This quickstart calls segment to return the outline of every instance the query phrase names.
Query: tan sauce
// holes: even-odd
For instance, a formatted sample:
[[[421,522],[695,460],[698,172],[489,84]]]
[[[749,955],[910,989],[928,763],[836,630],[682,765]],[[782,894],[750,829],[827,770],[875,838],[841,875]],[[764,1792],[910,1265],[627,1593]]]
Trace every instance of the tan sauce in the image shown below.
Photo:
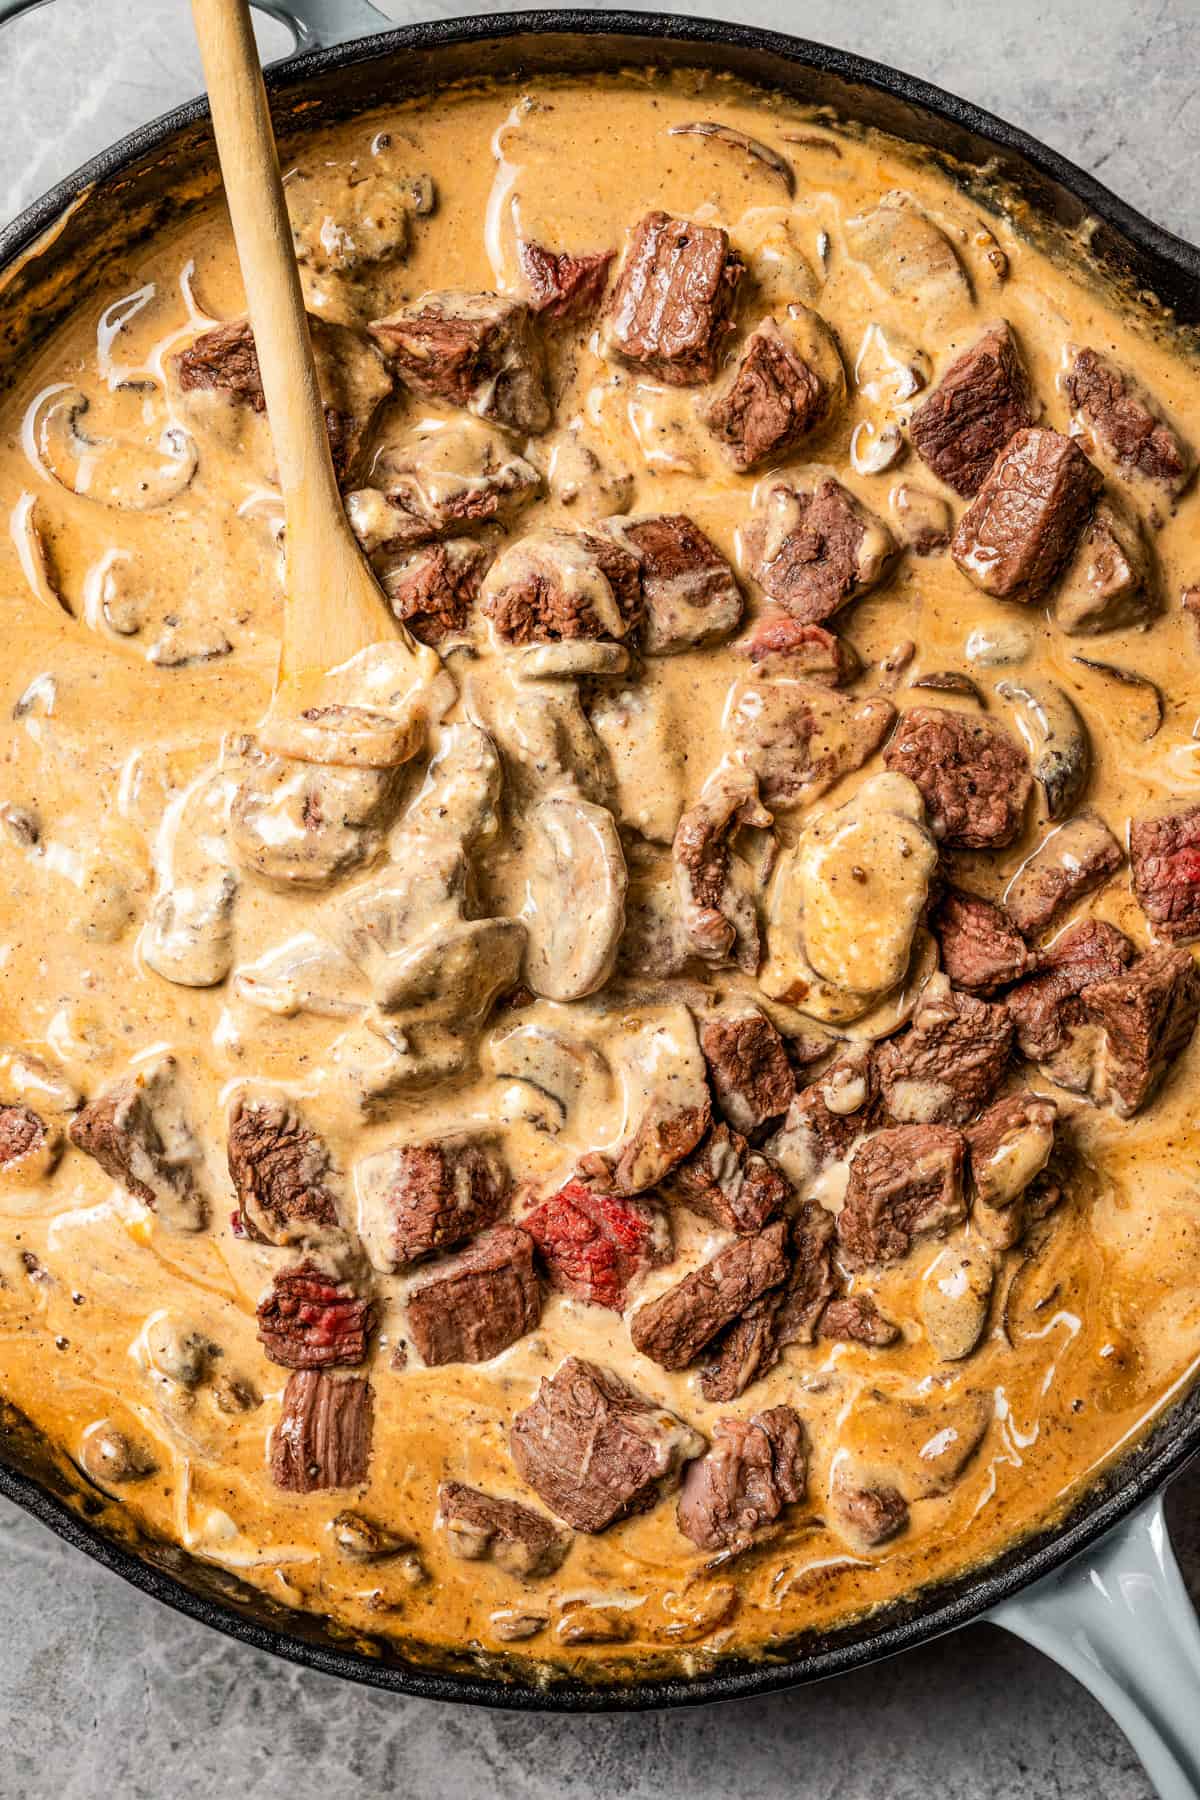
[[[225,216],[211,208],[138,252],[103,301],[63,329],[4,405],[0,459],[7,735],[0,799],[38,817],[36,844],[9,832],[0,913],[5,1041],[62,1072],[66,1094],[43,1093],[18,1054],[5,1057],[1,1100],[23,1099],[53,1115],[164,1047],[177,1056],[212,1209],[205,1232],[176,1232],[71,1148],[48,1179],[0,1189],[0,1351],[5,1395],[74,1458],[99,1420],[146,1446],[156,1472],[109,1491],[130,1516],[285,1602],[415,1646],[504,1650],[513,1612],[542,1620],[523,1648],[559,1664],[763,1649],[978,1562],[1056,1513],[1189,1378],[1200,1349],[1195,1045],[1163,1094],[1134,1122],[1071,1107],[1087,1170],[1030,1257],[1006,1253],[980,1347],[963,1362],[938,1361],[918,1320],[946,1247],[928,1241],[871,1286],[906,1338],[888,1352],[824,1343],[795,1349],[732,1408],[706,1404],[693,1371],[671,1376],[634,1351],[621,1316],[551,1294],[537,1330],[483,1367],[393,1368],[407,1281],[375,1275],[382,1324],[369,1363],[376,1410],[370,1478],[363,1491],[287,1496],[271,1485],[266,1451],[286,1378],[256,1342],[254,1308],[284,1254],[235,1237],[224,1154],[226,1098],[240,1083],[281,1084],[326,1137],[344,1174],[375,1149],[477,1122],[498,1128],[516,1176],[549,1193],[585,1150],[617,1143],[638,1114],[645,1026],[687,1032],[679,1002],[627,988],[495,1014],[482,1028],[478,1069],[360,1112],[361,1007],[322,925],[361,873],[325,893],[283,893],[241,876],[228,916],[227,979],[186,987],[155,972],[147,922],[161,886],[211,881],[225,813],[271,689],[279,623],[278,506],[265,427],[243,411],[182,404],[169,359],[210,321],[237,317],[243,304]],[[849,375],[848,399],[820,440],[788,461],[827,463],[883,519],[958,503],[912,458],[872,472],[872,452],[902,417],[914,358],[935,374],[996,315],[1016,329],[1048,421],[1066,429],[1056,378],[1066,342],[1095,344],[1139,372],[1190,440],[1200,443],[1200,381],[1167,341],[1154,342],[921,164],[735,90],[681,79],[451,95],[305,142],[292,186],[345,206],[344,168],[386,124],[397,169],[433,177],[438,210],[413,219],[409,252],[365,297],[336,268],[306,272],[310,306],[343,322],[384,313],[432,288],[520,290],[516,233],[572,251],[614,246],[650,207],[725,224],[762,286],[811,303],[835,333]],[[718,1415],[794,1403],[812,1435],[809,1498],[767,1548],[715,1572],[677,1530],[673,1500],[574,1545],[558,1574],[537,1584],[450,1555],[433,1525],[438,1481],[449,1477],[530,1502],[506,1450],[509,1419],[571,1351],[616,1369],[709,1435]],[[1154,535],[1169,607],[1150,631],[1109,633],[1102,654],[1159,682],[1167,716],[1153,743],[1042,610],[988,601],[944,556],[902,556],[893,578],[835,621],[860,653],[866,694],[897,643],[920,645],[908,672],[968,668],[986,691],[1012,673],[1058,680],[1091,721],[1095,766],[1090,799],[1116,829],[1147,804],[1200,789],[1195,630],[1173,599],[1194,578],[1198,498],[1188,493]],[[592,326],[562,338],[553,360],[553,427],[516,451],[562,474],[582,433],[629,511],[687,512],[732,560],[755,479],[731,474],[696,420],[691,392],[660,387],[607,360]],[[650,660],[596,709],[615,769],[617,816],[646,835],[629,868],[634,886],[666,868],[672,826],[728,752],[723,709],[746,664],[721,648]],[[587,733],[572,680],[514,680],[480,637],[478,656],[452,656],[447,725],[475,717],[500,743],[511,810],[471,856],[488,915],[520,916],[532,852],[522,815],[538,788],[537,731]],[[847,223],[900,186],[942,227],[975,296],[951,270],[937,291],[885,294],[852,251]],[[906,1466],[912,1525],[881,1551],[854,1551],[822,1519],[835,1459],[884,1455]],[[557,1132],[503,1068],[505,1033],[545,1025],[595,1047],[598,1068]],[[146,1324],[163,1314],[219,1347],[218,1375],[261,1398],[250,1410],[222,1410],[214,1380],[191,1391],[153,1369]],[[337,1551],[329,1522],[349,1504],[412,1541],[419,1559],[355,1564]],[[896,958],[865,917],[826,921],[849,985],[887,984]],[[770,169],[708,139],[668,133],[703,115],[776,144],[796,171],[793,200]],[[86,435],[122,442],[97,452],[38,430],[60,383],[87,396]],[[643,1284],[646,1299],[713,1252],[721,1236],[676,1208],[677,1260]],[[1037,841],[1033,822],[1012,851],[953,859],[998,893]],[[781,821],[784,843],[879,773],[879,759]],[[564,505],[551,488],[525,512],[512,537],[586,517],[587,498]],[[1096,909],[1144,944],[1147,929],[1121,875]],[[565,1625],[579,1602],[601,1606],[614,1642],[573,1643]],[[431,419],[460,432],[464,415],[401,399],[391,417],[399,434]],[[891,1400],[919,1401],[922,1438],[897,1447]],[[430,848],[403,812],[392,851],[403,870]],[[981,1416],[984,1438],[956,1476],[945,1444],[972,1438]],[[300,938],[306,947],[280,993],[277,953]],[[432,485],[458,480],[451,436]],[[298,991],[336,996],[318,1011],[291,1007]],[[713,997],[749,984],[723,970],[709,982]]]

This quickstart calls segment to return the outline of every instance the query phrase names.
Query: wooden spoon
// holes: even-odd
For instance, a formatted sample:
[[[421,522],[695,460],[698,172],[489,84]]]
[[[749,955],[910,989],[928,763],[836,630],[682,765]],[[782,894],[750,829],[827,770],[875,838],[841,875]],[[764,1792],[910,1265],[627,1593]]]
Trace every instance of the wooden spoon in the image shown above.
[[[280,659],[275,691],[260,735],[267,748],[307,760],[387,767],[412,755],[424,742],[432,684],[441,666],[435,653],[417,644],[392,614],[347,522],[335,478],[267,99],[247,0],[193,0],[193,16],[202,56],[220,162],[256,347],[286,516],[285,596]]]

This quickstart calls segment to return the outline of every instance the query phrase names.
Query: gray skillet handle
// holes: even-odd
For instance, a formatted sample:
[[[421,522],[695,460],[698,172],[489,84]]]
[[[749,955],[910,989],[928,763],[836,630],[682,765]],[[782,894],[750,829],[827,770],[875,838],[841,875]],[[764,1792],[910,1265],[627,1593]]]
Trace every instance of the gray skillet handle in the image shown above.
[[[252,4],[292,30],[296,39],[296,50],[331,46],[359,37],[372,35],[391,24],[387,16],[368,0],[252,0]],[[17,16],[48,3],[48,0],[0,0],[0,25]]]
[[[1122,1729],[1142,1761],[1161,1800],[1197,1800],[1200,1795],[1200,1626],[1173,1555],[1160,1496],[1146,1505],[1098,1545],[1060,1571],[992,1610],[989,1620],[1035,1646],[1063,1666],[1094,1695]]]

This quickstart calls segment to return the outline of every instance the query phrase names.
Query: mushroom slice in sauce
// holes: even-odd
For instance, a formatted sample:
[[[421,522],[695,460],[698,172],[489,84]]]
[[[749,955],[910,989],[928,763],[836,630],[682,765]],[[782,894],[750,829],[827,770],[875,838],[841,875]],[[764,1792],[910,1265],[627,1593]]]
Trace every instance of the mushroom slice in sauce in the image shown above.
[[[1133,669],[1076,654],[1072,660],[1082,666],[1138,692],[1138,734],[1142,741],[1148,741],[1156,735],[1163,722],[1165,706],[1162,690],[1151,678]]]
[[[115,509],[145,512],[166,505],[185,491],[194,479],[199,460],[195,440],[177,424],[164,423],[164,414],[148,427],[144,423],[144,396],[121,395],[127,435],[94,438],[85,432],[84,421],[92,403],[81,389],[63,385],[45,391],[28,423],[30,437],[39,461],[49,474],[72,493]]]
[[[791,164],[768,145],[736,128],[712,121],[696,121],[668,127],[671,136],[699,136],[715,140],[732,149],[741,152],[762,166],[781,182],[789,197],[794,193],[795,179]]]
[[[628,873],[613,815],[604,807],[561,794],[541,800],[530,815],[531,855],[527,880],[527,900],[521,916],[528,935],[525,962],[526,977],[535,992],[556,1001],[576,1000],[601,988],[612,973],[623,924]]]
[[[1087,785],[1091,768],[1091,746],[1086,727],[1074,703],[1057,684],[1023,677],[1007,679],[997,685],[996,692],[1013,706],[1019,731],[1031,755],[1033,775],[1042,789],[1048,818],[1054,822],[1074,811]]]

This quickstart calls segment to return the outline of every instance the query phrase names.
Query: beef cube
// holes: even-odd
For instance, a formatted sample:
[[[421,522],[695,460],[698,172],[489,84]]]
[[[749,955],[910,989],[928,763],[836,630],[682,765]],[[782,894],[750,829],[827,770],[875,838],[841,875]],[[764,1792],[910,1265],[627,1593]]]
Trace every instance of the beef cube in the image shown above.
[[[1075,554],[1055,592],[1052,612],[1057,625],[1069,635],[1089,636],[1143,624],[1159,610],[1158,584],[1151,550],[1139,520],[1109,499],[1102,497],[1081,536]]]
[[[1134,947],[1121,931],[1104,921],[1086,920],[1066,932],[1041,958],[1038,972],[1020,983],[1008,997],[1009,1011],[1015,1026],[1017,1047],[1022,1055],[1041,1064],[1055,1081],[1076,1091],[1085,1091],[1090,1077],[1090,1054],[1079,1060],[1074,1042],[1084,1019],[1080,996],[1092,983],[1118,977],[1133,959]]]
[[[1174,496],[1187,484],[1194,466],[1191,450],[1163,415],[1156,401],[1130,374],[1096,350],[1076,349],[1060,381],[1076,424],[1092,441],[1091,445],[1126,479],[1142,478]]]
[[[706,1022],[699,1036],[718,1104],[730,1126],[746,1135],[787,1110],[795,1091],[795,1076],[780,1033],[762,1011],[755,1008],[740,1013],[720,1015]]]
[[[1171,1067],[1192,1039],[1200,1012],[1200,976],[1188,950],[1162,947],[1146,952],[1118,975],[1090,984],[1080,996],[1084,1018],[1103,1030],[1104,1044],[1099,1058],[1095,1082],[1096,1097],[1110,1104],[1122,1119],[1131,1117],[1152,1098]]]
[[[603,529],[639,560],[645,611],[642,633],[642,649],[648,655],[668,655],[721,642],[737,627],[743,612],[742,592],[728,563],[701,529],[683,514],[621,517],[607,520]]]
[[[438,647],[448,636],[463,632],[467,628],[489,558],[483,546],[469,539],[453,539],[425,546],[399,558],[382,572],[381,584],[394,614],[420,643]]]
[[[1100,888],[1124,861],[1124,851],[1103,820],[1091,812],[1082,812],[1047,837],[1014,878],[1005,896],[1007,911],[1021,932],[1030,940],[1041,934],[1082,897]]]
[[[369,1299],[358,1294],[353,1285],[330,1274],[309,1258],[274,1275],[272,1289],[257,1307],[258,1334],[268,1359],[289,1369],[352,1367],[366,1358],[369,1336],[375,1324],[374,1308]]]
[[[270,1468],[275,1485],[284,1491],[306,1494],[322,1490],[357,1486],[366,1481],[370,1457],[373,1416],[373,1389],[366,1379],[332,1375],[322,1370],[310,1369],[291,1374],[285,1387],[281,1415],[270,1442]]]
[[[779,1406],[752,1416],[749,1421],[732,1418],[720,1419],[715,1426],[712,1445],[706,1454],[690,1464],[683,1480],[677,1515],[680,1531],[702,1550],[745,1550],[765,1528],[774,1524],[786,1506],[803,1500],[808,1479],[808,1439],[804,1423],[791,1407]]]
[[[706,1067],[692,1018],[686,1008],[681,1008],[639,1033],[629,1074],[645,1097],[644,1109],[636,1126],[620,1150],[611,1171],[612,1189],[621,1194],[640,1193],[659,1184],[700,1143],[712,1120]]]
[[[931,470],[958,494],[969,498],[977,493],[996,457],[1016,431],[1033,425],[1034,412],[1028,377],[1015,340],[1006,321],[990,325],[979,339],[953,362],[929,396],[911,416],[908,434],[918,454]]]
[[[1130,844],[1134,894],[1157,935],[1173,943],[1185,943],[1200,939],[1200,803],[1179,802],[1162,811],[1131,821]]]
[[[236,1096],[229,1114],[227,1152],[229,1172],[237,1193],[240,1225],[247,1236],[261,1242],[283,1246],[319,1237],[337,1228],[339,1220],[330,1154],[322,1138],[306,1124],[297,1108],[284,1097],[248,1094]]]
[[[939,944],[942,969],[954,987],[969,993],[986,995],[1015,982],[1030,970],[1030,958],[1026,943],[1001,907],[979,896],[954,888],[947,888],[932,915],[930,924]]]
[[[541,352],[533,332],[530,308],[498,294],[448,290],[424,294],[416,303],[370,325],[370,331],[406,386],[420,397],[454,404],[522,434],[542,432],[550,422]]]
[[[112,1083],[74,1117],[67,1132],[71,1142],[98,1163],[105,1173],[150,1208],[171,1228],[186,1231],[202,1230],[207,1218],[207,1202],[196,1173],[202,1152],[183,1109],[176,1058],[164,1055]]]
[[[964,1124],[989,1102],[1006,1073],[1013,1042],[1014,1026],[1004,1002],[992,1003],[954,991],[944,975],[937,975],[927,985],[908,1030],[882,1045],[875,1060],[883,1104],[893,1121],[912,1124]]]
[[[376,1268],[388,1274],[430,1252],[453,1247],[496,1220],[508,1199],[511,1178],[502,1155],[488,1138],[460,1135],[403,1145],[369,1155],[357,1164],[356,1177],[359,1206],[359,1230],[370,1260]]]
[[[964,1138],[958,1130],[942,1125],[911,1124],[880,1131],[858,1147],[851,1163],[846,1199],[837,1221],[837,1238],[848,1263],[857,1267],[897,1262],[907,1255],[915,1238],[943,1233],[965,1219],[963,1188]]]
[[[792,1189],[780,1171],[739,1133],[722,1123],[714,1126],[695,1153],[676,1167],[663,1184],[663,1191],[675,1201],[722,1228],[742,1234],[757,1234],[787,1203]]]
[[[439,1264],[434,1272],[409,1291],[406,1310],[407,1331],[428,1367],[438,1367],[451,1363],[480,1363],[500,1354],[537,1325],[541,1311],[541,1288],[534,1265],[532,1237],[517,1227],[501,1224],[484,1233],[463,1251]]]
[[[483,609],[491,620],[497,638],[507,646],[581,639],[625,639],[640,619],[643,606],[639,560],[611,538],[595,533],[548,529],[531,534],[508,547],[494,562],[482,586]]]
[[[50,1129],[38,1113],[24,1104],[0,1104],[0,1176],[9,1179],[48,1173],[61,1151],[61,1136]]]
[[[463,1560],[490,1560],[510,1575],[528,1579],[546,1576],[558,1570],[572,1545],[572,1535],[529,1506],[490,1495],[455,1480],[439,1484],[436,1525],[444,1534],[449,1550]]]
[[[710,1340],[764,1293],[782,1283],[788,1275],[787,1225],[779,1220],[757,1234],[739,1238],[656,1299],[638,1309],[631,1320],[631,1337],[637,1349],[668,1370],[686,1368]]]
[[[832,1259],[835,1219],[823,1206],[811,1201],[800,1205],[790,1222],[789,1245],[792,1257],[791,1269],[779,1293],[779,1303],[775,1321],[777,1341],[781,1348],[796,1344],[811,1344],[815,1338],[817,1322],[836,1288]]]
[[[547,1268],[553,1286],[577,1299],[623,1312],[630,1283],[646,1272],[671,1260],[672,1246],[669,1220],[659,1208],[633,1198],[596,1192],[574,1179],[522,1219],[522,1226],[531,1236]]]
[[[1101,475],[1072,440],[1047,427],[1018,430],[998,457],[974,501],[960,521],[951,544],[951,555],[964,574],[985,592],[999,598],[1030,603],[1044,599],[1069,560],[1101,488]]]
[[[529,287],[531,309],[535,314],[557,321],[595,311],[602,300],[615,250],[578,255],[552,251],[537,243],[522,240],[519,253],[522,272]]]
[[[634,228],[609,306],[608,345],[615,355],[669,385],[688,386],[713,381],[732,325],[730,316],[745,267],[722,229],[675,218],[662,211],[652,211]]]
[[[891,1485],[859,1486],[837,1473],[830,1489],[832,1524],[856,1548],[871,1550],[889,1541],[906,1528],[910,1516],[907,1502],[897,1489]]]
[[[823,626],[803,623],[784,614],[766,613],[756,619],[751,635],[734,646],[737,653],[746,655],[757,671],[768,677],[781,676],[820,684],[835,688],[842,686],[858,672],[858,659],[851,645]]]
[[[987,718],[935,707],[917,707],[904,713],[884,756],[885,767],[913,779],[923,795],[933,836],[950,848],[1004,848],[1019,835],[1033,782],[1025,750],[1004,727]]]
[[[832,1299],[825,1309],[819,1324],[819,1337],[830,1341],[855,1343],[872,1348],[886,1348],[895,1344],[902,1336],[900,1327],[880,1313],[874,1297],[864,1293]]]
[[[896,715],[891,701],[882,695],[848,696],[833,691],[828,685],[785,678],[742,681],[730,691],[724,722],[743,763],[757,774],[762,804],[774,811],[807,804],[863,765],[875,754],[893,726]]]
[[[1054,1102],[1024,1090],[995,1102],[965,1133],[969,1155],[973,1202],[972,1217],[975,1230],[993,1247],[1004,1250],[1019,1241],[1025,1226],[1024,1195],[1046,1167],[1054,1148],[1057,1108]]]
[[[842,1160],[855,1141],[868,1129],[878,1086],[870,1045],[846,1045],[819,1077],[795,1093],[780,1129],[766,1143],[765,1148],[798,1190],[804,1192],[829,1165]]]
[[[184,393],[215,390],[225,393],[257,413],[264,413],[266,405],[255,341],[249,321],[241,318],[202,333],[175,358],[174,365],[180,388]]]
[[[731,841],[742,826],[766,828],[773,820],[759,800],[757,779],[750,770],[723,765],[708,779],[697,801],[680,819],[672,846],[675,883],[683,930],[692,952],[707,963],[719,965],[730,962],[752,976],[757,971],[760,958],[760,932],[754,874],[746,861],[734,852]]]
[[[803,623],[820,623],[879,583],[890,570],[897,548],[888,528],[829,473],[818,470],[806,485],[775,483],[755,492],[753,511],[744,533],[745,564],[766,593],[794,618]]]
[[[701,1392],[708,1402],[724,1404],[736,1399],[755,1380],[767,1374],[779,1361],[780,1349],[776,1322],[780,1304],[780,1290],[772,1290],[754,1302],[713,1342],[711,1359],[702,1366],[700,1373]]]
[[[457,546],[450,564],[461,580],[467,553],[456,536],[489,524],[509,526],[538,493],[543,481],[535,465],[512,449],[500,434],[474,420],[420,424],[378,449],[371,463],[371,485],[348,494],[346,505],[348,519],[363,550],[372,557],[395,555],[435,540],[453,538]]]
[[[700,415],[735,470],[743,473],[794,448],[820,424],[829,410],[829,394],[817,370],[810,366],[773,318],[767,318],[748,336],[734,368],[724,378]]]
[[[573,1356],[566,1358],[551,1378],[543,1380],[534,1401],[513,1419],[509,1446],[518,1471],[551,1511],[578,1530],[596,1534],[627,1514],[650,1509],[679,1475],[682,1465],[702,1453],[705,1440],[677,1416],[636,1391],[609,1370]]]

